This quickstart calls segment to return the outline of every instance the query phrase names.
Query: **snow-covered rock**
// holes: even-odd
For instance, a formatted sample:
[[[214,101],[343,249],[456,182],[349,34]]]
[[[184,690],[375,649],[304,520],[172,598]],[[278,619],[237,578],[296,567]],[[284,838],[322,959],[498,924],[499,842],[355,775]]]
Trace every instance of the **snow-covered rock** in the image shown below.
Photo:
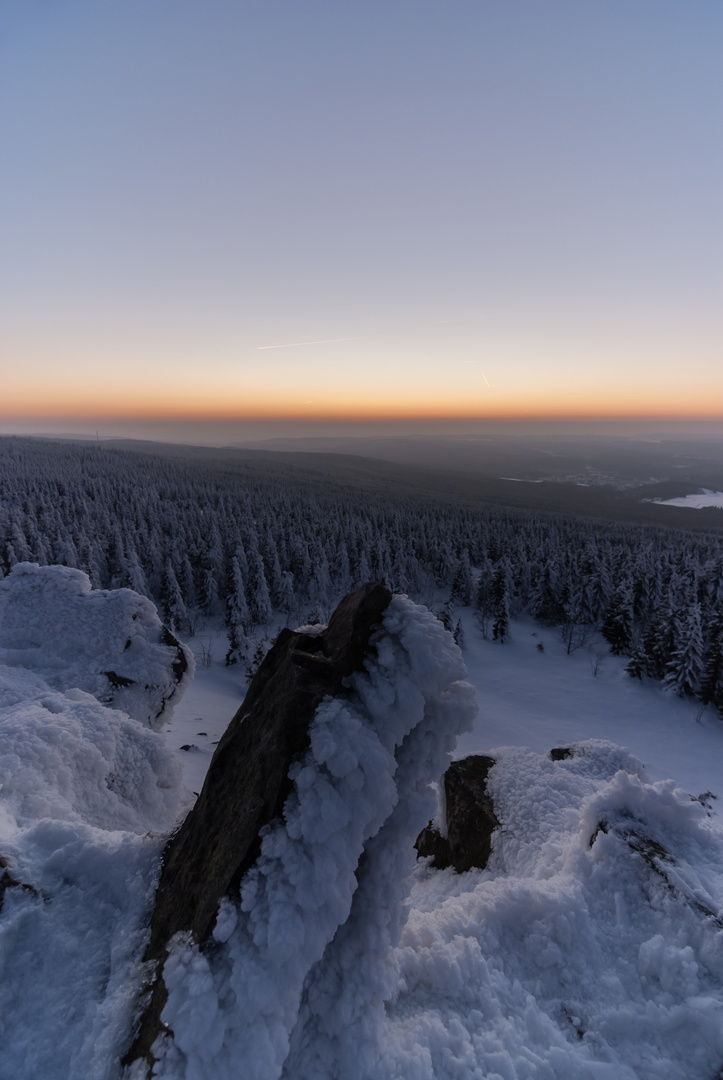
[[[410,915],[399,945],[387,959],[399,971],[396,992],[387,1004],[383,1062],[373,1078],[556,1080],[693,1080],[718,1075],[723,1061],[723,830],[702,804],[668,781],[650,783],[640,762],[611,743],[593,740],[574,745],[571,757],[558,760],[520,748],[496,749],[488,785],[501,826],[494,834],[492,856],[486,870],[459,874],[419,866]]]
[[[79,689],[93,695],[97,700],[158,729],[165,720],[173,703],[193,674],[193,654],[162,625],[153,602],[129,589],[93,590],[85,572],[66,567],[18,563],[0,583],[0,664],[32,672],[55,690]]]
[[[184,689],[172,679],[177,649],[159,643],[161,625],[150,602],[127,590],[93,593],[84,574],[62,567],[39,568],[24,563],[0,583],[0,856],[6,881],[0,915],[0,1078],[41,1077],[45,1080],[103,1080],[113,1074],[117,1043],[128,1027],[135,975],[163,839],[187,804],[178,761],[148,724],[164,694]],[[136,690],[122,699],[135,710],[136,717],[101,702],[108,692],[101,673],[112,664],[136,679]]]
[[[364,1052],[357,1062],[369,1063],[381,1047],[372,1036],[383,1031],[384,1001],[396,984],[385,959],[398,938],[406,916],[405,899],[415,858],[413,839],[434,810],[436,799],[430,783],[443,773],[460,732],[467,729],[477,711],[460,652],[449,633],[430,612],[399,596],[392,599],[372,640],[377,651],[348,680],[349,692],[321,703],[311,724],[309,749],[290,771],[294,786],[284,806],[284,817],[267,828],[257,862],[242,880],[240,898],[223,904],[214,930],[215,948],[204,952],[186,935],[176,935],[163,974],[169,997],[161,1017],[172,1033],[155,1044],[155,1077],[212,1080],[241,1075],[247,1080],[274,1080],[286,1068],[289,1076],[325,1076],[327,1059],[335,1063],[332,1076],[344,1076],[349,1047],[357,1044]]]

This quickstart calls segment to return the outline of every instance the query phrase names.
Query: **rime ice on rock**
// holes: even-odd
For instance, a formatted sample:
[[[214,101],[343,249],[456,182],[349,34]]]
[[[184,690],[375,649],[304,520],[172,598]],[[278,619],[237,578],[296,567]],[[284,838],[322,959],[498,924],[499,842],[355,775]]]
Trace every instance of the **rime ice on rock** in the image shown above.
[[[293,1059],[309,1057],[302,1040],[298,1042],[291,1035],[298,1026],[321,1034],[332,1019],[314,1004],[314,985],[325,986],[332,973],[339,983],[338,1005],[353,1039],[356,1025],[373,1022],[355,1007],[354,980],[344,987],[344,973],[350,963],[359,961],[369,986],[378,986],[380,1005],[391,988],[382,956],[397,939],[405,916],[404,899],[414,861],[411,844],[435,804],[431,784],[444,771],[458,734],[467,728],[476,713],[473,688],[462,680],[467,672],[452,638],[428,611],[372,585],[345,599],[321,635],[287,634],[281,637],[257,675],[237,719],[244,722],[222,740],[200,799],[202,814],[209,813],[215,772],[220,779],[234,767],[230,758],[231,742],[263,738],[267,724],[305,719],[293,740],[297,754],[289,773],[290,784],[272,789],[276,817],[262,831],[259,857],[250,861],[242,849],[236,853],[246,873],[240,880],[240,901],[231,873],[231,899],[222,902],[213,930],[214,948],[200,951],[189,922],[171,941],[162,976],[168,997],[160,1019],[172,1034],[156,1039],[150,1057],[156,1059],[154,1077],[215,1078],[232,1074],[242,1060],[245,1080],[271,1080],[280,1076],[291,1049]],[[175,868],[175,841],[168,853],[169,878],[185,880],[182,865]],[[190,827],[187,854],[193,861],[203,842]],[[203,939],[207,914],[195,920],[196,939]],[[276,719],[264,707],[264,696],[276,699]],[[247,797],[254,803],[254,777],[244,779]],[[159,890],[159,910],[167,907],[166,891],[163,879]],[[242,776],[244,759],[259,753],[248,746],[237,765]],[[354,632],[359,615],[365,629],[354,647]],[[277,729],[276,740],[289,741],[289,732]],[[356,956],[363,938],[363,957]],[[374,620],[365,615],[370,604]]]
[[[20,563],[0,583],[0,664],[32,671],[55,690],[81,689],[101,702],[157,729],[168,718],[168,706],[193,674],[193,656],[162,624],[152,602],[129,589],[93,590],[86,574],[73,568]]]

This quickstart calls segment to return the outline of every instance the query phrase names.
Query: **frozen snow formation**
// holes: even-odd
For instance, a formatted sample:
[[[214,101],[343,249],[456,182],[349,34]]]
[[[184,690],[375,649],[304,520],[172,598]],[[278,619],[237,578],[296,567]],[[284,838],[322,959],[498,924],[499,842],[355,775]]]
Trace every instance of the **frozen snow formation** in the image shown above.
[[[167,717],[163,713],[184,681],[193,677],[193,656],[161,623],[153,602],[128,589],[93,590],[85,572],[65,567],[19,563],[0,583],[0,665],[32,671],[55,690],[79,689],[153,727],[160,727]]]
[[[130,1021],[132,971],[143,943],[144,927],[153,888],[163,836],[185,807],[179,767],[161,735],[148,728],[163,693],[182,690],[172,676],[178,648],[160,643],[162,627],[150,602],[128,590],[92,592],[86,576],[76,570],[20,564],[0,584],[0,1003],[0,1078],[36,1077],[45,1080],[100,1080],[110,1075],[116,1042]],[[108,668],[135,682],[108,706],[109,684],[101,673]]]
[[[572,757],[558,762],[523,749],[494,750],[488,785],[500,823],[487,869],[461,875],[420,866],[401,943],[387,957],[397,971],[397,992],[387,1003],[381,1063],[372,1076],[441,1080],[717,1080],[723,1060],[723,831],[703,805],[668,781],[648,783],[641,763],[611,744],[593,740],[575,745]]]
[[[349,676],[350,696],[324,700],[311,724],[309,750],[292,769],[293,789],[286,801],[283,818],[266,829],[258,861],[241,882],[240,901],[223,902],[214,931],[215,947],[202,951],[185,935],[176,935],[163,974],[169,997],[161,1017],[173,1033],[154,1044],[155,1077],[191,1080],[273,1080],[294,1059],[291,1075],[346,1076],[351,1048],[363,1075],[372,1076],[381,1040],[385,1001],[395,992],[396,976],[386,960],[402,929],[414,860],[413,840],[436,808],[432,781],[444,771],[458,734],[469,726],[477,709],[458,647],[436,618],[404,597],[393,597],[372,637],[376,652],[365,661],[365,670]]]
[[[568,758],[513,748],[494,749],[486,783],[498,822],[487,867],[458,874],[414,859],[413,839],[437,809],[431,782],[442,775],[457,734],[469,723],[475,708],[459,651],[439,622],[403,597],[394,597],[376,634],[376,650],[343,698],[328,698],[315,713],[309,748],[292,769],[293,787],[282,819],[266,829],[259,858],[236,896],[222,902],[208,948],[179,935],[163,972],[169,995],[164,1018],[173,1034],[159,1041],[155,1080],[690,1080],[717,1080],[723,1073],[723,831],[710,798],[692,797],[669,781],[649,782],[641,763],[615,745],[594,740],[574,744]],[[35,615],[20,655],[40,657],[38,668],[6,664],[11,653],[3,582],[0,687],[0,914],[0,1080],[121,1080],[120,1062],[132,1024],[162,841],[182,810],[178,771],[160,736],[139,720],[62,681],[62,635],[54,649],[40,650],[41,614]],[[84,645],[79,631],[74,658],[91,679],[119,656],[83,667],[78,657],[97,655],[99,637]],[[58,570],[57,587],[89,599],[74,571]],[[121,624],[138,599],[123,589],[117,606]],[[144,1075],[145,1061],[126,1069],[124,1080]]]
[[[506,748],[495,750],[487,784],[499,823],[488,868],[459,874],[411,861],[415,830],[433,813],[427,779],[440,773],[447,749],[473,709],[454,647],[438,625],[406,599],[396,598],[384,618],[376,659],[354,682],[357,701],[329,701],[317,712],[309,753],[295,771],[295,790],[282,822],[267,832],[260,860],[241,886],[241,903],[226,901],[219,912],[213,948],[203,951],[179,934],[164,974],[170,996],[163,1017],[175,1036],[156,1046],[160,1059],[152,1075],[169,1080],[600,1080],[716,1080],[723,1063],[723,832],[708,806],[666,781],[650,783],[640,762],[616,746],[596,740],[576,744],[568,758]]]

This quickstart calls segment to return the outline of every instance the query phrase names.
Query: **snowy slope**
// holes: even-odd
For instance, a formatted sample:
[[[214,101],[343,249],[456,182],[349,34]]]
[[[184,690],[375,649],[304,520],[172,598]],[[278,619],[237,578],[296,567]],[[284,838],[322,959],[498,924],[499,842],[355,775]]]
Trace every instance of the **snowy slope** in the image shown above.
[[[546,628],[531,620],[512,620],[509,640],[502,644],[483,638],[472,609],[458,609],[452,621],[461,620],[464,630],[463,653],[469,680],[477,689],[479,712],[472,731],[459,737],[455,757],[462,757],[470,753],[488,753],[497,746],[524,746],[540,752],[581,740],[602,738],[626,748],[644,763],[652,779],[673,779],[694,796],[709,789],[723,797],[723,723],[714,707],[703,710],[699,702],[679,698],[654,679],[635,680],[625,673],[627,658],[611,656],[608,643],[596,635],[584,647],[568,655],[557,630]],[[210,651],[215,659],[211,667],[198,666],[194,681],[176,708],[165,730],[183,766],[185,781],[190,790],[199,791],[216,742],[243,700],[247,682],[239,667],[226,668],[222,662],[228,644],[224,633],[207,633],[190,642],[200,657],[202,650]],[[180,751],[180,745],[191,745],[192,751]]]
[[[471,611],[458,612],[464,624],[464,656],[470,680],[477,689],[480,710],[473,732],[461,737],[456,756],[487,752],[500,745],[525,746],[541,752],[584,739],[605,739],[624,747],[644,762],[652,779],[671,779],[694,795],[710,790],[723,797],[723,723],[713,705],[704,710],[699,702],[679,698],[655,679],[634,680],[624,671],[628,658],[611,656],[608,644],[599,637],[591,639],[586,646],[568,655],[557,630],[545,628],[530,620],[513,621],[509,639],[503,644],[483,639]]]
[[[445,689],[463,676],[461,658],[436,621],[397,600],[378,668],[359,682],[355,706],[319,710],[311,751],[296,776],[297,794],[284,823],[270,833],[242,905],[226,904],[216,925],[217,953],[208,957],[181,940],[166,975],[172,992],[167,1016],[177,1034],[157,1075],[212,1080],[469,1080],[714,1080],[723,1065],[723,830],[716,800],[691,798],[709,789],[720,795],[723,723],[653,684],[630,679],[614,656],[596,665],[600,642],[569,656],[554,632],[518,621],[504,646],[482,639],[471,613],[463,611],[464,657],[481,707],[473,730],[461,735],[455,754],[493,753],[490,785],[500,826],[488,869],[460,875],[415,862],[411,843],[435,802],[426,783],[440,773],[455,734],[470,722],[469,694]],[[162,734],[88,692],[117,656],[82,666],[83,642],[72,652],[81,689],[68,684],[63,661],[64,635],[45,653],[36,639],[18,646],[19,608],[0,628],[4,665],[0,672],[0,854],[7,862],[0,931],[0,1080],[119,1080],[117,1057],[124,1046],[141,974],[139,963],[163,838],[184,808],[181,766],[198,788],[213,745],[243,697],[243,680],[231,668],[203,667]],[[119,618],[105,624],[125,654],[125,619],[139,598],[124,590],[104,595]],[[572,757],[552,762],[548,750],[573,745]],[[81,584],[73,571],[58,569],[72,593]],[[362,845],[366,849],[364,874],[351,875]]]

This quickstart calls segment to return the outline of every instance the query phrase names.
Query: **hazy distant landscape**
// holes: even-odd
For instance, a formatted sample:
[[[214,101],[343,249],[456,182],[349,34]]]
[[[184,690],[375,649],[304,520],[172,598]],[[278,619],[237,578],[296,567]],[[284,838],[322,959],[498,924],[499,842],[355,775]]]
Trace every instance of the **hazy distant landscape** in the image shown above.
[[[333,481],[392,491],[410,491],[521,508],[543,509],[695,529],[723,528],[723,512],[716,508],[671,507],[654,502],[696,494],[702,490],[723,491],[723,436],[697,436],[650,432],[643,437],[567,434],[563,431],[550,434],[437,435],[355,436],[291,436],[249,441],[233,447],[187,446],[136,440],[104,439],[105,445],[223,463],[227,468],[253,461],[305,470]]]

